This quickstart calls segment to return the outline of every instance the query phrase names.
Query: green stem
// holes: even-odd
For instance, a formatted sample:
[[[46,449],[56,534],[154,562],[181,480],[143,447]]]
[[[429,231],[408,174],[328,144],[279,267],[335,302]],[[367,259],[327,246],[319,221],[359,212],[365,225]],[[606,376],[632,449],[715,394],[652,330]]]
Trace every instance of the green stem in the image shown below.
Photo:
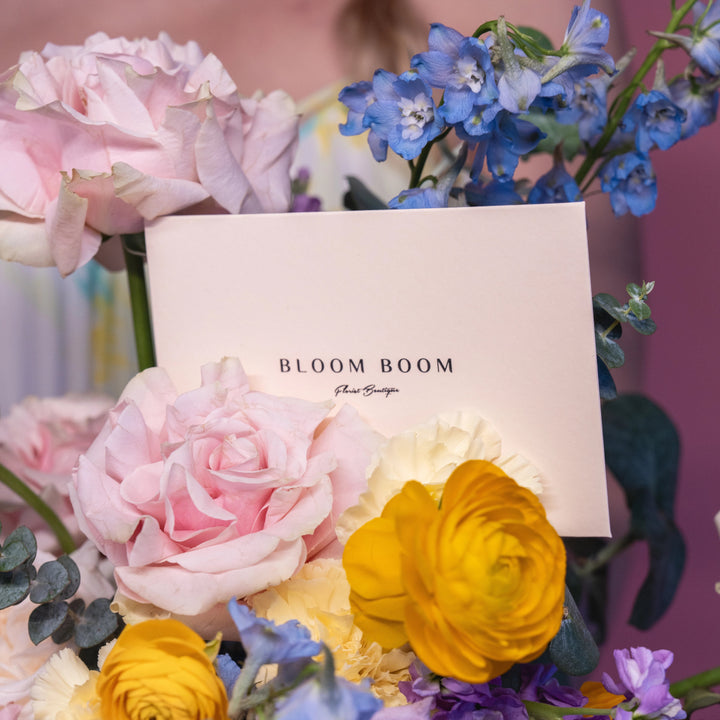
[[[69,554],[75,550],[76,546],[68,530],[58,516],[47,503],[6,467],[0,464],[0,481],[21,498],[29,506],[39,514],[55,535],[63,552]]]
[[[581,576],[587,576],[606,565],[614,557],[638,539],[631,531],[620,538],[612,541],[608,543],[597,553],[581,565],[574,565],[575,572]]]
[[[720,685],[720,666],[695,675],[670,685],[670,692],[674,697],[681,698],[685,697],[692,689],[699,688],[709,689],[708,688]]]
[[[450,128],[448,128],[437,137],[425,145],[417,159],[417,162],[412,166],[412,170],[409,188],[411,189],[419,187],[421,178],[423,177],[423,170],[433,145],[443,140],[450,133]]]
[[[615,110],[609,120],[602,135],[596,144],[589,150],[585,159],[574,178],[579,187],[602,154],[631,104],[635,92],[665,50],[673,46],[668,40],[659,39],[654,44],[640,67],[633,77],[628,87],[623,90],[616,100]],[[674,11],[665,32],[672,33],[677,30],[685,16],[695,4],[695,0],[687,0],[679,9]]]
[[[122,236],[123,249],[127,270],[134,332],[139,371],[156,366],[152,329],[145,275],[144,260],[143,256],[129,249],[128,244],[132,236]]]

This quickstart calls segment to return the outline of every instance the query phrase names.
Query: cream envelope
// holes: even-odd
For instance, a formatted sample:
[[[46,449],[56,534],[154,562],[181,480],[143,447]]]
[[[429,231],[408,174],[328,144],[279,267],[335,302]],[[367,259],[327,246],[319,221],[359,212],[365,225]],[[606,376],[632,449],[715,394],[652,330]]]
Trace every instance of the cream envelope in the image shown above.
[[[504,452],[522,454],[541,470],[545,486],[542,500],[557,531],[566,536],[608,536],[609,527],[589,275],[584,205],[580,203],[535,206],[230,216],[226,215],[167,217],[152,223],[146,230],[150,286],[158,364],[166,368],[181,391],[198,386],[200,365],[227,356],[239,356],[254,389],[313,400],[352,403],[376,429],[391,436],[446,410],[473,409],[492,422],[501,435]]]

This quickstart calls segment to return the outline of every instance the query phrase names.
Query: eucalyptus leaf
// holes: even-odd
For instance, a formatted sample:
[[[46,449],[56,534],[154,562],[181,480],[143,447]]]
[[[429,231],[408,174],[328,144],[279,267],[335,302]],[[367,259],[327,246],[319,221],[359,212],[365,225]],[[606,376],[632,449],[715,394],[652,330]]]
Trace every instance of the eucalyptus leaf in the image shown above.
[[[80,648],[88,648],[103,642],[110,638],[120,627],[120,619],[118,615],[110,610],[111,599],[100,598],[93,601],[78,620],[75,633],[75,641]]]
[[[35,576],[35,568],[30,564],[29,566],[21,566],[12,571],[0,573],[0,610],[17,604],[26,598],[30,591],[31,583]]]
[[[598,376],[599,386],[599,391],[601,400],[611,400],[617,397],[617,391],[615,383],[607,366],[601,358],[597,357]]]
[[[73,639],[75,631],[75,619],[84,612],[85,604],[82,599],[78,598],[70,603],[67,615],[63,623],[51,635],[53,641],[57,644],[63,644]]]
[[[28,629],[30,637],[33,643],[37,645],[45,639],[49,637],[63,625],[68,613],[68,606],[66,602],[62,601],[58,601],[40,605],[31,612],[28,622]]]
[[[629,622],[642,629],[648,629],[663,615],[673,598],[683,570],[685,558],[685,545],[674,520],[675,493],[679,460],[679,438],[673,423],[660,407],[643,395],[626,395],[605,403],[602,410],[606,464],[623,489],[631,515],[631,533],[649,543],[649,570],[636,599]]]
[[[31,601],[38,604],[46,603],[56,599],[70,583],[70,579],[67,569],[59,562],[54,560],[44,563],[38,570],[37,577],[31,589],[30,596]]]
[[[603,310],[615,320],[622,322],[626,322],[628,319],[623,307],[615,297],[606,293],[600,293],[593,296],[593,307],[598,308]]]
[[[35,538],[31,530],[24,526],[18,526],[7,538],[0,552],[0,572],[8,572],[14,570],[24,563],[29,563],[33,561],[36,555],[37,550],[37,546]]]
[[[348,176],[349,189],[344,198],[344,204],[347,209],[352,210],[365,210],[388,209],[387,204],[369,190],[363,182],[354,176]]]
[[[67,600],[75,594],[79,588],[81,580],[81,576],[79,568],[73,559],[67,555],[63,555],[58,558],[57,562],[61,564],[67,571],[69,580],[68,583],[62,591],[60,597]]]
[[[551,641],[548,648],[550,657],[559,670],[573,676],[586,675],[595,669],[599,660],[599,649],[585,623],[569,590],[566,585],[564,608],[564,614],[559,631]]]
[[[630,298],[628,305],[633,314],[640,320],[645,320],[651,317],[651,309],[644,301],[634,298]]]
[[[606,337],[596,332],[595,338],[596,342],[596,352],[599,358],[610,368],[614,368],[621,367],[624,363],[625,357],[623,351],[617,343],[608,336]]]
[[[644,335],[651,335],[656,331],[657,327],[655,321],[651,319],[647,319],[641,320],[631,313],[628,316],[629,324],[638,332]]]

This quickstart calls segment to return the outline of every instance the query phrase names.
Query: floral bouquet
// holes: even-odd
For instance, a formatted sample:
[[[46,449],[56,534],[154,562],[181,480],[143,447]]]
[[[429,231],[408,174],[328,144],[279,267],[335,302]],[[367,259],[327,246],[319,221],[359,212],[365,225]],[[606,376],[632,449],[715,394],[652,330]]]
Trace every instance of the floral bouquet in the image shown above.
[[[652,568],[636,600],[632,622],[646,628],[666,611],[683,570],[684,544],[672,518],[677,437],[668,418],[646,397],[618,397],[610,371],[625,360],[618,340],[624,326],[649,335],[655,328],[647,301],[654,283],[629,284],[626,302],[602,293],[593,302],[607,464],[625,491],[631,513],[631,531],[619,542],[562,540],[544,513],[542,472],[528,458],[504,452],[500,434],[479,411],[445,412],[391,437],[380,436],[353,408],[258,392],[235,357],[202,366],[199,386],[180,393],[164,369],[155,367],[143,268],[144,222],[169,213],[277,212],[318,209],[305,195],[309,176],[289,177],[299,122],[291,100],[282,93],[243,99],[216,58],[167,38],[130,42],[97,34],[80,47],[47,46],[42,53],[25,53],[0,82],[0,152],[12,172],[0,173],[0,257],[30,264],[53,264],[65,275],[92,258],[102,243],[120,236],[128,269],[140,366],[117,402],[106,397],[27,400],[0,420],[0,608],[0,719],[298,718],[543,720],[567,717],[682,719],[719,703],[720,667],[670,685],[671,651],[638,647],[615,650],[616,672],[581,683],[596,667],[605,618],[596,601],[607,562],[633,540],[648,542]],[[339,94],[349,113],[342,134],[367,133],[371,153],[381,162],[390,150],[410,162],[410,186],[387,204],[392,208],[578,201],[598,178],[616,214],[650,212],[658,194],[650,156],[715,121],[720,81],[720,2],[671,2],[670,21],[631,78],[629,55],[616,63],[605,51],[609,20],[586,1],[574,10],[559,50],[540,33],[499,19],[483,23],[470,38],[442,25],[431,26],[428,50],[413,57],[405,74],[377,70],[372,82],[354,83]],[[514,178],[521,157],[546,152],[553,166],[532,185]],[[367,209],[387,206],[359,181],[351,179],[348,206]],[[691,58],[683,75],[666,80],[661,55],[680,46]]]

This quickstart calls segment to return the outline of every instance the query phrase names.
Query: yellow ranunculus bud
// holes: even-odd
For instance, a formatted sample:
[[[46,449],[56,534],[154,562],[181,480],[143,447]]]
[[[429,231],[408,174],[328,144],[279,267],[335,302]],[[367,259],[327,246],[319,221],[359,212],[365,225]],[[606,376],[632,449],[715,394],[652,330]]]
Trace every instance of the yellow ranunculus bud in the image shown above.
[[[475,460],[460,464],[447,480],[439,507],[423,484],[410,480],[386,505],[381,516],[366,523],[351,536],[346,544],[343,561],[351,587],[350,601],[357,625],[373,640],[388,648],[409,641],[416,654],[433,672],[473,683],[485,682],[507,671],[515,662],[527,662],[540,655],[561,626],[565,580],[565,553],[563,543],[549,522],[538,498],[489,461]]]
[[[226,720],[228,705],[225,689],[204,650],[205,644],[202,638],[179,621],[165,619],[145,621],[125,628],[103,664],[96,688],[100,697],[103,720],[145,720],[150,717],[159,720]]]

